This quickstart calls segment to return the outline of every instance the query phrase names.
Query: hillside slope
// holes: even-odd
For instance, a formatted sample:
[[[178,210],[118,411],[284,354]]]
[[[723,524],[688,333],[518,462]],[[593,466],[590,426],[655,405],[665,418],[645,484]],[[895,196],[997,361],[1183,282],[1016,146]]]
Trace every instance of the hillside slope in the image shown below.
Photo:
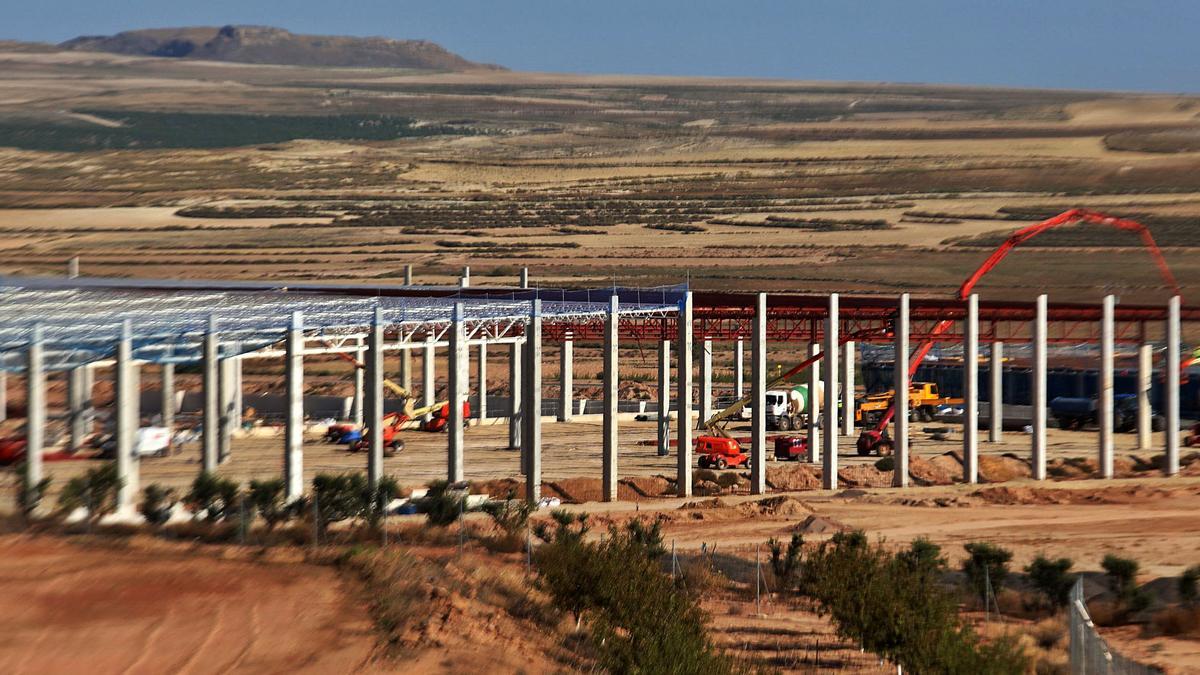
[[[431,42],[420,40],[397,40],[379,37],[363,37],[303,35],[272,27],[227,25],[223,27],[186,27],[126,31],[110,36],[81,36],[59,44],[62,49],[80,51],[95,51],[129,55],[198,59],[231,62],[307,66],[367,67],[387,67],[459,71],[481,69],[501,69],[496,66],[472,62]]]

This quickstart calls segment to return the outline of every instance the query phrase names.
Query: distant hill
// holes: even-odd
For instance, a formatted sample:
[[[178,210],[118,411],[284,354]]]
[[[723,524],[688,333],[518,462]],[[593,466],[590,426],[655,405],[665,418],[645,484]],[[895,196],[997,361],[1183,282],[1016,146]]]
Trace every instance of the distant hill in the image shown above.
[[[503,70],[498,66],[471,62],[432,42],[420,40],[396,40],[379,37],[361,37],[301,35],[273,27],[228,25],[223,27],[192,27],[132,30],[109,36],[81,36],[59,44],[61,50],[94,51],[128,55],[196,59],[248,63],[308,66],[358,67],[388,67],[458,71],[482,69]]]

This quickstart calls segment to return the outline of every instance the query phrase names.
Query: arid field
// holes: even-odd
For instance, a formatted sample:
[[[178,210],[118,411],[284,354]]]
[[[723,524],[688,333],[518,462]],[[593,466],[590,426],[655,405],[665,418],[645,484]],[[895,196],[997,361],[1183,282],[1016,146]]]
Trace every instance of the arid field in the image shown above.
[[[1188,306],[1200,285],[1200,97],[925,85],[274,66],[0,48],[0,275],[60,275],[74,255],[84,276],[397,283],[410,263],[420,284],[454,284],[467,264],[475,285],[514,285],[522,267],[539,286],[648,286],[688,282],[695,289],[947,296],[1016,228],[1080,206],[1147,223],[1181,286]],[[154,534],[124,526],[41,525],[20,532],[15,516],[0,535],[0,614],[11,619],[0,644],[0,672],[595,672],[599,666],[571,619],[532,581],[523,543],[504,538],[483,514],[468,514],[464,524],[427,528],[421,516],[396,516],[384,529],[342,525],[319,547],[305,522],[273,530],[180,522]],[[1051,482],[1029,480],[1029,436],[1012,430],[1001,444],[981,444],[983,485],[961,484],[960,439],[915,438],[912,489],[892,489],[890,471],[854,454],[852,438],[842,439],[842,491],[819,490],[819,467],[771,462],[768,501],[750,497],[744,475],[724,486],[701,475],[692,501],[672,498],[675,458],[655,455],[653,422],[621,423],[621,503],[600,504],[600,421],[545,425],[544,491],[574,513],[589,512],[597,534],[636,517],[661,516],[664,542],[678,551],[708,618],[714,643],[750,664],[782,672],[895,672],[895,667],[838,634],[811,600],[768,587],[756,602],[755,560],[767,556],[765,542],[801,533],[810,551],[837,534],[858,529],[893,551],[922,536],[943,548],[949,583],[960,585],[964,543],[985,540],[1011,549],[1014,581],[999,601],[1004,617],[965,601],[960,615],[988,639],[1018,635],[1040,672],[1065,672],[1064,614],[1033,609],[1022,569],[1038,554],[1069,557],[1105,602],[1101,559],[1110,552],[1137,559],[1153,605],[1100,631],[1125,654],[1172,672],[1200,672],[1200,611],[1182,608],[1176,583],[1200,558],[1200,456],[1185,454],[1183,476],[1161,479],[1156,452],[1136,451],[1133,435],[1117,436],[1118,479],[1097,480],[1095,433],[1051,430]],[[1134,234],[1089,225],[1061,229],[1021,247],[977,288],[984,299],[1081,301],[1164,302],[1169,291]],[[465,467],[474,491],[502,498],[523,485],[503,424],[468,428]],[[413,432],[384,469],[409,491],[445,474],[445,435]],[[282,438],[266,429],[238,440],[219,474],[243,484],[280,475]],[[652,398],[656,364],[653,344],[622,344],[622,396]],[[142,481],[185,492],[199,470],[196,447],[142,463]],[[305,439],[305,477],[361,469],[367,460],[312,436]],[[347,395],[353,388],[350,366],[330,356],[306,363],[308,393]],[[278,393],[284,385],[279,363],[247,365],[246,393]],[[598,389],[601,363],[596,345],[579,344],[576,384]],[[51,497],[100,461],[48,463]],[[7,400],[15,416],[0,431],[15,434],[25,396],[12,375]],[[507,362],[496,356],[485,388],[497,396],[507,391]],[[13,511],[17,476],[0,474],[0,512]],[[1171,631],[1157,618],[1167,607],[1190,613],[1193,623]],[[389,573],[415,581],[395,600],[377,585]],[[804,345],[772,345],[771,367],[798,359]],[[53,417],[63,404],[65,385],[55,374],[48,393]],[[556,346],[546,355],[546,396],[555,395]],[[717,387],[729,389],[729,353],[717,355]],[[100,376],[95,403],[108,405],[112,382]],[[197,389],[200,376],[181,367],[178,387]],[[445,360],[438,360],[439,391],[445,387]]]

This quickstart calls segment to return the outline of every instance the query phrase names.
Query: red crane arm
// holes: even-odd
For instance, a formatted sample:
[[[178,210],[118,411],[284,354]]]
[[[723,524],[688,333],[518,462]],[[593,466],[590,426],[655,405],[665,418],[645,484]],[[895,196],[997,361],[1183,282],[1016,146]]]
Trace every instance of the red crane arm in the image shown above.
[[[958,294],[959,300],[966,300],[978,282],[997,265],[1017,246],[1026,242],[1042,233],[1060,226],[1078,223],[1090,223],[1106,225],[1138,234],[1164,280],[1175,295],[1181,295],[1180,289],[1149,229],[1139,222],[1084,209],[1072,209],[1054,217],[1016,231],[987,258],[961,285]],[[934,339],[929,339],[919,345],[912,355],[906,379],[910,384],[916,372],[934,344]],[[874,429],[877,434],[885,429],[895,414],[894,401]],[[933,338],[945,332],[953,325],[953,321],[943,320],[937,324],[931,332]],[[1189,362],[1185,361],[1182,367],[1186,368]]]

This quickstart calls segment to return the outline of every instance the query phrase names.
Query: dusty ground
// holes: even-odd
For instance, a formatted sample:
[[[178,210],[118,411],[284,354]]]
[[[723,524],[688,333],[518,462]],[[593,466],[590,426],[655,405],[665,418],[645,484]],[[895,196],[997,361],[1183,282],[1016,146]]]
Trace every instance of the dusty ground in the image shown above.
[[[330,569],[285,560],[274,563],[221,560],[206,552],[192,552],[164,544],[141,550],[103,541],[79,546],[53,537],[0,536],[0,609],[6,618],[6,629],[0,641],[0,670],[11,673],[121,672],[134,673],[175,672],[360,672],[374,669],[372,659],[376,641],[367,612],[343,580]]]

